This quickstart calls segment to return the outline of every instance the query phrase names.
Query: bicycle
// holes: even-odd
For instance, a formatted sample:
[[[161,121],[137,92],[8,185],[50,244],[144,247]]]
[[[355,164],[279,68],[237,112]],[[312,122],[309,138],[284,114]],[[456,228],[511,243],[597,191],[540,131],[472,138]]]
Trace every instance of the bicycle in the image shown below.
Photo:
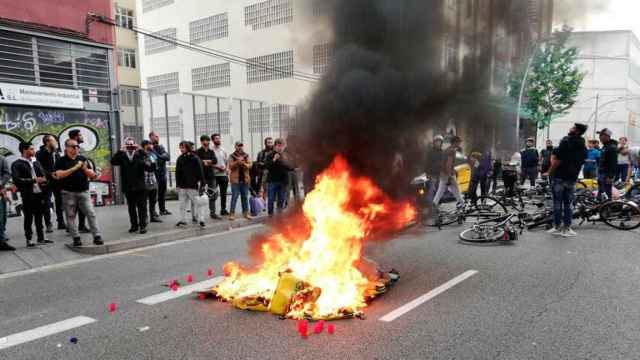
[[[501,244],[510,244],[519,239],[519,235],[523,233],[525,226],[523,221],[524,213],[517,214],[508,214],[495,218],[477,222],[470,228],[463,231],[459,234],[459,239],[461,243],[478,245]]]
[[[489,196],[483,196],[477,197],[475,201],[468,196],[465,196],[465,203],[460,207],[457,206],[453,209],[438,209],[436,220],[434,225],[440,229],[444,226],[447,226],[456,223],[460,225],[464,223],[467,218],[493,218],[507,214],[507,208],[496,199]]]

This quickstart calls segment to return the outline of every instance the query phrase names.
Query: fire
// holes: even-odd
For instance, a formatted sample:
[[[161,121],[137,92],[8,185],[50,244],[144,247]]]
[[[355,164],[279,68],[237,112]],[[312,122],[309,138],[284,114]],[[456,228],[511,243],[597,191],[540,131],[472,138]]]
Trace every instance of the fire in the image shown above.
[[[232,302],[235,306],[277,313],[274,295],[281,280],[283,285],[286,278],[294,278],[296,285],[281,315],[291,318],[329,319],[359,314],[367,306],[366,300],[376,295],[381,285],[381,276],[362,255],[364,241],[379,235],[390,234],[403,228],[415,218],[416,212],[413,206],[408,203],[394,203],[368,178],[354,176],[346,160],[338,155],[330,167],[317,177],[314,190],[307,195],[302,208],[302,218],[292,218],[290,223],[264,238],[257,251],[260,264],[252,269],[246,269],[234,262],[225,264],[225,279],[214,290],[221,299]]]

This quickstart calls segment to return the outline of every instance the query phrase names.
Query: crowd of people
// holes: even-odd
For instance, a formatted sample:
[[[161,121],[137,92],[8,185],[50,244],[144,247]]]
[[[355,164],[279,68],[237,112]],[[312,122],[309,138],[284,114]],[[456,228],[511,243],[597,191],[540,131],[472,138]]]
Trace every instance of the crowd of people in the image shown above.
[[[287,207],[291,190],[298,197],[295,161],[283,139],[265,138],[264,144],[255,161],[251,160],[242,142],[236,142],[233,153],[226,153],[219,134],[201,135],[199,149],[193,142],[183,141],[179,143],[180,156],[176,159],[175,180],[180,207],[178,227],[186,227],[190,221],[202,228],[206,227],[205,211],[212,220],[235,220],[238,200],[244,218],[250,219],[265,210],[271,216]],[[42,145],[37,152],[33,144],[24,142],[19,145],[20,157],[10,165],[5,157],[0,157],[0,251],[14,251],[6,236],[7,208],[9,185],[14,184],[22,199],[24,232],[27,248],[54,243],[45,235],[53,232],[52,213],[54,208],[58,230],[66,230],[76,247],[83,246],[81,233],[92,233],[94,245],[104,245],[88,184],[99,176],[94,162],[81,153],[82,135],[79,130],[71,130],[61,155],[56,137],[45,134]],[[149,138],[138,144],[134,138],[125,138],[121,149],[112,156],[110,163],[120,169],[120,185],[127,204],[130,224],[129,233],[147,234],[149,223],[163,223],[162,216],[173,215],[167,210],[166,201],[169,154],[160,141],[159,133],[151,132]],[[231,185],[231,202],[227,210],[227,192]],[[216,211],[218,199],[220,203],[220,212]]]
[[[544,148],[539,151],[535,146],[535,140],[531,138],[527,139],[525,148],[515,154],[506,163],[499,159],[493,159],[490,151],[469,153],[466,158],[471,170],[469,189],[467,195],[473,201],[477,199],[479,187],[481,195],[485,196],[497,190],[499,178],[506,184],[519,182],[521,186],[528,180],[531,186],[535,186],[539,179],[548,182],[552,189],[554,208],[554,226],[548,233],[568,237],[577,236],[572,228],[573,204],[576,185],[581,173],[583,178],[597,180],[599,197],[604,200],[613,198],[612,193],[613,184],[619,181],[628,182],[640,174],[640,149],[630,147],[626,137],[620,137],[618,141],[614,140],[612,130],[605,128],[598,132],[600,138],[587,141],[583,137],[588,128],[585,124],[576,123],[556,147],[551,140],[547,140]],[[427,197],[433,211],[437,214],[438,206],[447,188],[461,207],[464,203],[453,168],[456,153],[461,153],[461,139],[456,136],[450,138],[448,147],[444,148],[444,137],[439,135],[434,137],[432,144],[427,152],[425,172],[433,181]]]

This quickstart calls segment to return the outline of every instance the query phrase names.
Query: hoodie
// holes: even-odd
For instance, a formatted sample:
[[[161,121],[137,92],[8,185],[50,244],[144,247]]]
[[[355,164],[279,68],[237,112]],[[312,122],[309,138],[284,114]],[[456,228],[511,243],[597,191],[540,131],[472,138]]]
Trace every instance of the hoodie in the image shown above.
[[[560,162],[560,164],[555,171],[554,178],[569,181],[576,181],[587,156],[587,151],[584,137],[576,135],[569,135],[562,139],[559,146],[555,149],[553,153]]]
[[[607,144],[603,144],[602,151],[599,164],[599,175],[610,178],[614,178],[617,172],[618,158],[618,142],[614,140],[610,140]]]

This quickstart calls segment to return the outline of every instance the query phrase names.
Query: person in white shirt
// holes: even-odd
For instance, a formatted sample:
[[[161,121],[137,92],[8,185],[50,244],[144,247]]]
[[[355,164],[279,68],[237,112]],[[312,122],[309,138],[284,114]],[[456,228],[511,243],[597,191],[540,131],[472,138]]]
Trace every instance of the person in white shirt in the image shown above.
[[[212,134],[211,139],[214,145],[213,148],[216,158],[216,164],[213,165],[214,171],[214,175],[216,182],[219,187],[219,191],[221,204],[220,209],[220,216],[227,216],[230,214],[227,210],[227,191],[229,182],[228,173],[228,164],[229,160],[227,152],[222,147],[220,134],[214,133],[216,134]]]

